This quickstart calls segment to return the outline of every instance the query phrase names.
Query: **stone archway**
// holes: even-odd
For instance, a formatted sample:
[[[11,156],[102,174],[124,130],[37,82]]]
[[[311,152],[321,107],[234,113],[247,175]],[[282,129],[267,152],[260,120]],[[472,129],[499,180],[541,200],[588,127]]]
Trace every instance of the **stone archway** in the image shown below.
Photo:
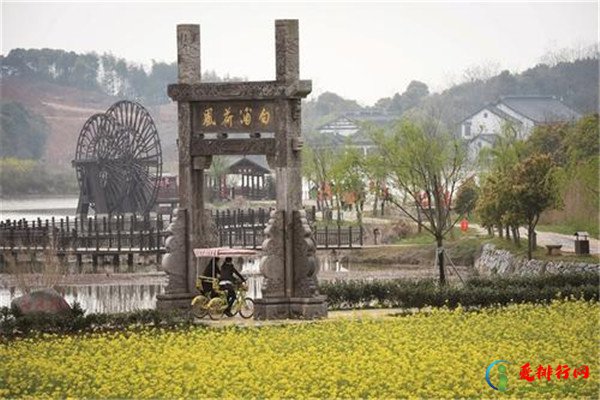
[[[276,67],[276,81],[201,83],[200,25],[177,25],[178,61],[178,83],[168,86],[168,95],[178,103],[179,189],[180,205],[171,228],[172,234],[167,243],[168,252],[162,264],[169,276],[169,284],[164,295],[157,296],[159,309],[188,307],[195,292],[195,261],[192,252],[194,248],[214,246],[215,242],[209,216],[204,207],[204,170],[208,169],[214,155],[266,155],[269,165],[276,173],[276,208],[271,214],[263,247],[264,258],[261,263],[261,271],[264,275],[263,298],[256,301],[255,319],[303,318],[318,318],[327,316],[325,299],[318,294],[316,277],[318,266],[315,254],[316,248],[301,202],[301,148],[301,100],[312,91],[312,81],[299,79],[299,36],[297,20],[275,20]]]

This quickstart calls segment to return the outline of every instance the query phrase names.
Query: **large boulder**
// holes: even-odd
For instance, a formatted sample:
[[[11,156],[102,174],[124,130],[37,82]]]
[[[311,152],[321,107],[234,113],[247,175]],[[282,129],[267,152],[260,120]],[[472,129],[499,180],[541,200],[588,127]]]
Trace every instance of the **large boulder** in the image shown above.
[[[60,293],[59,293],[54,289],[48,288],[46,289],[40,289],[16,298],[12,300],[11,305],[12,307],[16,307],[22,314],[45,313],[55,314],[72,310],[70,306]]]

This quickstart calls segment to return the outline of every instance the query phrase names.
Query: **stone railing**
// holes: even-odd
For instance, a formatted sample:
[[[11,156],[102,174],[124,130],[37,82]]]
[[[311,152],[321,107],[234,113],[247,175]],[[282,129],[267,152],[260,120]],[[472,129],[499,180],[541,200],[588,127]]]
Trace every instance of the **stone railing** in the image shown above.
[[[522,275],[552,273],[585,272],[590,271],[600,271],[600,264],[594,263],[571,262],[560,260],[555,261],[537,260],[528,260],[524,258],[518,257],[505,250],[496,249],[494,245],[486,243],[483,247],[481,256],[476,260],[475,265],[476,270],[483,276],[487,276],[496,274],[501,275]]]

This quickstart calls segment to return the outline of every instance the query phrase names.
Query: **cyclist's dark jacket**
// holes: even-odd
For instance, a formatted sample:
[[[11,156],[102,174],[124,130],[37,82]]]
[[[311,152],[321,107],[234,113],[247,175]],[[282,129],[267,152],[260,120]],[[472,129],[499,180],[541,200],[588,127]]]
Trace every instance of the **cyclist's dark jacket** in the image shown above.
[[[237,271],[232,263],[224,262],[221,267],[220,272],[221,272],[220,276],[220,280],[227,280],[233,282],[234,282],[234,274],[238,276],[242,281],[245,281],[245,278]]]
[[[211,260],[207,265],[204,270],[203,273],[204,276],[212,277],[214,278],[219,276],[220,275],[220,271],[218,266],[216,262],[215,261],[214,270],[214,276],[213,273],[213,267],[212,265],[213,261]]]
[[[213,261],[211,260],[205,268],[202,274],[206,277],[211,277],[215,278],[220,275],[220,271],[216,261],[214,261],[215,265],[214,266],[214,271],[213,270],[213,264],[212,266]],[[209,295],[210,293],[211,297],[215,295],[212,288],[212,282],[203,278],[202,283],[202,293]]]

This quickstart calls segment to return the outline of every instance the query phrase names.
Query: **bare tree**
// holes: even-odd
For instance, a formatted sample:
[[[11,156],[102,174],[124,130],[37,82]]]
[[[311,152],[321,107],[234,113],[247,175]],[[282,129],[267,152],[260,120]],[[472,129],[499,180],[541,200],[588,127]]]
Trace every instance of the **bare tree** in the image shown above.
[[[446,235],[456,223],[461,216],[451,216],[451,200],[464,174],[466,158],[463,146],[449,133],[444,128],[439,119],[431,115],[427,118],[401,121],[390,134],[380,131],[374,132],[372,136],[380,155],[380,161],[387,172],[388,182],[393,190],[389,200],[410,218],[433,236],[436,241],[440,284],[445,285],[443,241]],[[413,209],[400,200],[403,195],[410,197],[415,206]]]

